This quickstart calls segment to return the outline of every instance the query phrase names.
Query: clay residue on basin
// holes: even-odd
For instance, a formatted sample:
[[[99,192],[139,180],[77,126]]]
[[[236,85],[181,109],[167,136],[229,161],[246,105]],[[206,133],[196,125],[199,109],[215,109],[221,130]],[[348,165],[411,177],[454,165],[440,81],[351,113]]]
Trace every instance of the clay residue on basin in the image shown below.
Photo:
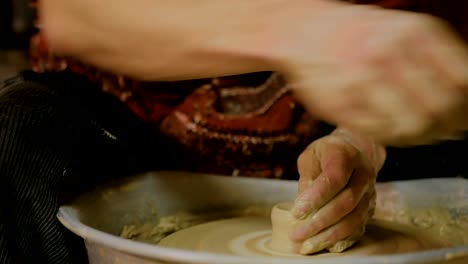
[[[193,215],[188,214],[187,222],[172,228],[170,233],[158,233],[158,230],[163,230],[162,226],[136,226],[123,228],[128,232],[122,232],[122,236],[128,238],[161,245],[162,246],[189,250],[247,256],[275,256],[305,258],[356,255],[383,255],[404,253],[435,249],[468,244],[468,221],[464,218],[452,219],[447,209],[433,208],[432,209],[410,210],[401,210],[394,213],[392,217],[386,216],[384,220],[377,217],[371,221],[363,238],[354,246],[343,253],[321,253],[310,256],[304,256],[279,252],[270,248],[271,230],[271,222],[268,214],[247,214],[241,213],[234,216],[231,211],[229,215],[218,214],[216,218],[204,217],[194,220]],[[180,213],[175,219],[184,220]],[[138,236],[130,235],[137,230]]]
[[[137,241],[153,244],[157,244],[164,238],[178,231],[205,223],[222,219],[225,219],[242,216],[253,216],[268,217],[271,211],[269,207],[250,206],[250,207],[243,209],[236,209],[221,211],[211,211],[203,213],[191,213],[182,211],[171,215],[161,217],[157,223],[152,222],[136,223],[124,226],[120,234],[121,237]]]

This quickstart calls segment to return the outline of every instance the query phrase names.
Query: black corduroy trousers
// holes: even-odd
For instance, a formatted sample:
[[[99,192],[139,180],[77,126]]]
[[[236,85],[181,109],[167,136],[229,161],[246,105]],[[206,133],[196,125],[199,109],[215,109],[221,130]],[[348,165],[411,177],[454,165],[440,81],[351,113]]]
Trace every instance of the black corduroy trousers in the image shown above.
[[[99,88],[83,78],[70,73],[42,73],[24,72],[5,81],[0,91],[0,264],[45,263],[51,264],[78,263],[87,263],[86,252],[82,241],[64,228],[56,218],[58,207],[82,192],[100,183],[142,171],[156,168],[162,157],[158,157],[154,148],[162,148],[154,144],[155,134],[142,123],[117,99],[101,92]]]

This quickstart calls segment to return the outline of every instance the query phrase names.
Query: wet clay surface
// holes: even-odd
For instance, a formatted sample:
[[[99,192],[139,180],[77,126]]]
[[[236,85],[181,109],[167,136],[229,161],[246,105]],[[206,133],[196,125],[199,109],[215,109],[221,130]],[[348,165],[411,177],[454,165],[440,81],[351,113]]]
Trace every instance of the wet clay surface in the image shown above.
[[[383,255],[405,253],[435,249],[468,244],[468,219],[461,218],[453,220],[448,210],[433,208],[433,209],[401,211],[386,219],[380,219],[378,214],[368,225],[365,234],[358,243],[343,253],[334,253],[322,252],[308,256],[304,256],[280,250],[271,246],[272,227],[270,217],[263,215],[238,217],[213,221],[178,231],[162,239],[158,245],[189,250],[245,256],[269,256],[303,258],[309,258],[358,255]]]
[[[355,246],[343,253],[328,253],[316,254],[312,256],[303,256],[289,253],[285,253],[272,249],[270,245],[271,239],[271,223],[268,217],[253,216],[251,217],[241,217],[210,222],[179,231],[161,240],[160,245],[164,246],[197,251],[247,256],[270,256],[293,257],[323,257],[353,255],[374,255],[393,254],[440,248],[448,246],[445,242],[437,240],[428,236],[421,235],[420,230],[409,227],[404,225],[381,221],[374,221],[368,225],[366,234]]]
[[[125,226],[121,234],[122,237],[167,247],[197,251],[245,256],[308,258],[359,255],[388,255],[429,250],[464,245],[468,245],[468,217],[456,217],[453,212],[443,208],[410,209],[400,210],[388,206],[382,210],[378,210],[366,228],[366,232],[359,242],[344,252],[338,253],[321,252],[307,256],[296,254],[288,249],[287,229],[294,225],[287,212],[277,215],[269,208],[250,208],[243,210],[196,215],[188,213],[183,213],[162,217],[157,225],[151,224]],[[279,218],[285,220],[286,225],[274,228],[272,232],[272,218],[273,222]],[[272,236],[273,232],[280,235],[276,242],[272,244]]]

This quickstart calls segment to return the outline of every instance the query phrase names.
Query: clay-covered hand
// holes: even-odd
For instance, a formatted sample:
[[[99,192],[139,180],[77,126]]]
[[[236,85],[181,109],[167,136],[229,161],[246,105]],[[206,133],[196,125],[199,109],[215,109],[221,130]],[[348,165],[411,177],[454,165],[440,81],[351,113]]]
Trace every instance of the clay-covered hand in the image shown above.
[[[385,159],[385,149],[378,145],[344,130],[337,129],[331,134],[315,141],[301,154],[298,160],[298,167],[300,175],[299,186],[299,194],[291,211],[294,217],[298,219],[300,223],[290,235],[291,239],[299,245],[298,251],[302,254],[310,254],[326,249],[332,252],[341,252],[351,246],[363,235],[366,223],[372,215],[375,207],[375,184],[377,175]]]
[[[280,47],[274,46],[278,52],[283,52],[291,61],[284,70],[288,73],[298,98],[308,110],[323,120],[370,137],[383,144],[402,145],[416,145],[461,136],[461,131],[467,130],[468,58],[468,50],[466,45],[445,22],[429,15],[385,9],[369,6],[343,4],[314,17],[310,24],[290,29],[290,38],[308,36],[307,41],[297,42],[294,46],[290,43]],[[304,53],[309,46],[314,48]]]

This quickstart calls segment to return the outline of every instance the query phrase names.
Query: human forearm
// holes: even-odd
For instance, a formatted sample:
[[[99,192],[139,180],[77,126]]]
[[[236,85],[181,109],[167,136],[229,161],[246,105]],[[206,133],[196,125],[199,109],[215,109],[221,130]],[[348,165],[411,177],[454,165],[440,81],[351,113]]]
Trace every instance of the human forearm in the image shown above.
[[[40,8],[41,24],[52,49],[59,54],[70,56],[104,69],[142,79],[161,80],[197,78],[270,70],[276,70],[281,67],[281,59],[276,55],[274,46],[277,42],[281,42],[282,47],[287,46],[288,28],[294,27],[299,23],[304,24],[312,17],[328,9],[341,4],[333,0],[297,1],[278,0],[232,1],[204,0],[195,1],[189,0],[137,0],[133,1],[123,0],[112,1],[70,0],[65,1],[53,0],[42,0]]]

